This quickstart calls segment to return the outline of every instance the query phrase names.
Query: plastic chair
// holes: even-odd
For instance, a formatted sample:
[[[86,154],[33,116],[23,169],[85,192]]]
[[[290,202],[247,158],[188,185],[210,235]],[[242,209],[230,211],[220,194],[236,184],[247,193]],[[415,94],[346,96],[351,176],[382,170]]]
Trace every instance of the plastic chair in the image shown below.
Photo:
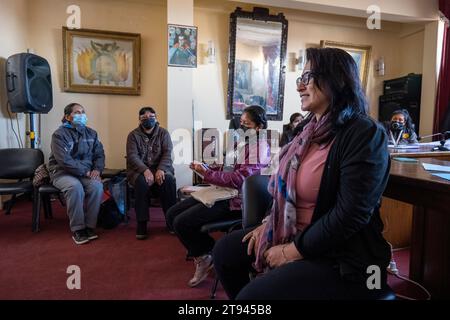
[[[32,182],[32,179],[37,168],[44,163],[44,155],[40,149],[20,148],[10,148],[8,149],[0,149],[0,179],[19,180],[16,182],[4,182],[0,183],[0,195],[13,195],[6,209],[6,214],[9,215],[13,207],[17,194],[32,194],[34,189]],[[35,202],[33,200],[33,211],[34,213]]]

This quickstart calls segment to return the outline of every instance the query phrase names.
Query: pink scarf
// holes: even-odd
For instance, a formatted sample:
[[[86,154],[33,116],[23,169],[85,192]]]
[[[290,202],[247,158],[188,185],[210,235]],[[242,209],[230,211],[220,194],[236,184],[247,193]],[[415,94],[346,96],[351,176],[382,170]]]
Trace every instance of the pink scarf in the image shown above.
[[[319,143],[330,140],[331,130],[331,124],[329,121],[329,114],[325,114],[318,122],[314,115],[311,120],[297,136],[286,146],[281,150],[279,155],[280,161],[277,173],[272,175],[269,182],[268,190],[274,199],[268,220],[263,231],[257,251],[254,266],[258,272],[264,271],[268,266],[263,255],[270,247],[286,243],[291,242],[297,233],[296,222],[296,183],[297,171],[308,150],[312,142]]]

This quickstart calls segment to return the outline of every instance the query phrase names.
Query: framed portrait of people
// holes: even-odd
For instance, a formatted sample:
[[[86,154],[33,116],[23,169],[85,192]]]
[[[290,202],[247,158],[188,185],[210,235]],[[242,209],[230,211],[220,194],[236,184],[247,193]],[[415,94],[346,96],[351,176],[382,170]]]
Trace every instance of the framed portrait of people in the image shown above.
[[[178,67],[197,68],[197,27],[193,26],[174,25],[170,24],[168,26],[168,66]]]

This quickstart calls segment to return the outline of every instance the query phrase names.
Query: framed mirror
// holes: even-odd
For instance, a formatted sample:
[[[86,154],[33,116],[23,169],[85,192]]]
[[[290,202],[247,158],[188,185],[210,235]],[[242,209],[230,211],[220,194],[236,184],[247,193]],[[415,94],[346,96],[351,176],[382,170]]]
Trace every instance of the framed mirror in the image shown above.
[[[243,11],[239,6],[230,16],[230,28],[229,49],[227,107],[227,119],[237,118],[248,105],[260,105],[265,109],[269,120],[282,120],[283,116],[284,89],[285,79],[285,68],[288,22],[282,13],[275,15],[270,15],[268,9],[255,7],[252,12]]]

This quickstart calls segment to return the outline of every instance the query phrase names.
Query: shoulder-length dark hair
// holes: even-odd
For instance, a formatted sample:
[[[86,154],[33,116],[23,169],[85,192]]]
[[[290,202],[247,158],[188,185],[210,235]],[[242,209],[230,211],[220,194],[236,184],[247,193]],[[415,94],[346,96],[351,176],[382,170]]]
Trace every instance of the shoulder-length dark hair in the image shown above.
[[[359,76],[358,68],[352,56],[342,49],[332,48],[307,48],[306,53],[307,60],[311,65],[311,70],[316,87],[323,92],[330,99],[330,105],[328,111],[330,115],[331,128],[332,132],[331,136],[335,136],[336,132],[350,120],[357,115],[367,115],[367,103],[366,99]],[[303,121],[297,128],[296,132],[300,132],[309,121]],[[310,113],[306,119],[310,121],[314,114]]]
[[[409,131],[415,131],[415,126],[409,113],[406,109],[400,109],[402,110],[397,110],[392,113],[391,118],[391,120],[393,116],[396,115],[400,114],[404,116],[405,122],[405,128]]]

